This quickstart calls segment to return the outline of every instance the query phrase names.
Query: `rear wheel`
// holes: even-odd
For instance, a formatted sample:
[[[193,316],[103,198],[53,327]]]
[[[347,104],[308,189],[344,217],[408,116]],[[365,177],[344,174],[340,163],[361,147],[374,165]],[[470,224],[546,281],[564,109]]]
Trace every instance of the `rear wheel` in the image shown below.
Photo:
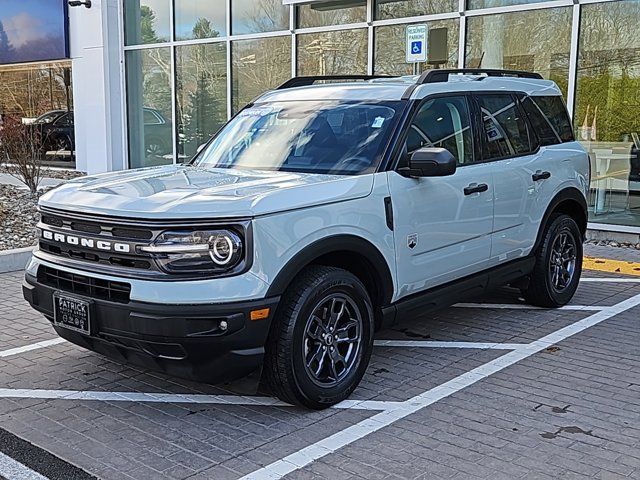
[[[293,282],[283,297],[266,347],[265,370],[266,378],[275,394],[284,401],[316,409],[326,408],[347,398],[359,384],[369,362],[373,344],[373,317],[371,301],[363,284],[351,273],[338,268],[319,266],[311,266],[303,271]]]
[[[525,298],[530,304],[545,307],[558,307],[567,304],[575,293],[581,276],[583,255],[582,235],[575,220],[566,214],[558,214],[550,219],[541,243],[536,253],[536,263],[527,288],[524,292]]]

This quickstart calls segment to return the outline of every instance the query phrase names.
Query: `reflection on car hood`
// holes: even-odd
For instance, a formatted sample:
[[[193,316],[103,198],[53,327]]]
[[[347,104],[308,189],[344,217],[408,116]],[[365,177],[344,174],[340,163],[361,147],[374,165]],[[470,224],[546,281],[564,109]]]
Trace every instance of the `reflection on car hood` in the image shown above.
[[[225,218],[235,217],[248,217],[365,197],[372,191],[373,175],[352,176],[248,170],[220,169],[185,166],[164,166],[97,175],[72,180],[50,191],[41,197],[40,205],[51,208],[103,215],[151,219]]]

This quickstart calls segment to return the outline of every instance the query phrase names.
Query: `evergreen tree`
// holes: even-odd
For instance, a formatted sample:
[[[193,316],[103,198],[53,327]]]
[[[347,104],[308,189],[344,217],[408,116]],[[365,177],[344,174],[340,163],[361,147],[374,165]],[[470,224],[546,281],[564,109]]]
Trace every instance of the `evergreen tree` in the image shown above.
[[[156,33],[155,28],[156,16],[154,11],[148,6],[142,5],[140,8],[140,31],[141,39],[142,43],[156,43],[160,42],[160,40]]]
[[[196,22],[194,26],[192,31],[194,38],[198,39],[211,38],[219,37],[219,32],[213,29],[210,22],[207,18],[201,17]]]
[[[8,63],[12,62],[16,60],[15,55],[15,49],[9,40],[3,25],[2,21],[0,21],[0,64]]]
[[[211,44],[207,45],[196,45],[189,47],[192,51],[189,60],[189,76],[190,90],[187,96],[187,105],[182,110],[184,131],[187,148],[185,152],[188,156],[195,153],[197,146],[207,141],[210,135],[216,132],[224,122],[226,118],[226,109],[223,101],[226,87],[225,72],[213,60],[219,57],[218,49],[222,48],[222,44]],[[212,28],[210,21],[205,18],[199,18],[194,26],[193,31],[194,38],[214,38],[219,36],[219,32]]]

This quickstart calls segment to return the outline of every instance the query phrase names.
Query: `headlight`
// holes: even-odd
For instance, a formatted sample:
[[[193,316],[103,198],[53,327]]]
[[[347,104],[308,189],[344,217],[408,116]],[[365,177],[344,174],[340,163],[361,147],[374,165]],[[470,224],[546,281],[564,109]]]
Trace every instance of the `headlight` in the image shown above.
[[[228,229],[218,230],[186,231],[167,231],[159,235],[152,245],[140,247],[141,252],[150,253],[162,269],[169,273],[221,273],[231,270],[241,262],[243,257],[243,243],[241,237],[235,231]]]

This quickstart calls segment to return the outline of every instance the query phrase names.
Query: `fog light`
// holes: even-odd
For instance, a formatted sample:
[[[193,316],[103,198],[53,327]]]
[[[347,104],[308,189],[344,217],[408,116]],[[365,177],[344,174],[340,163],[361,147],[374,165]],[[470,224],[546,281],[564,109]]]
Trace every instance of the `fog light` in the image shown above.
[[[221,322],[220,320],[219,326],[220,330],[225,331],[227,330],[228,326],[228,325],[227,321],[223,320]]]

